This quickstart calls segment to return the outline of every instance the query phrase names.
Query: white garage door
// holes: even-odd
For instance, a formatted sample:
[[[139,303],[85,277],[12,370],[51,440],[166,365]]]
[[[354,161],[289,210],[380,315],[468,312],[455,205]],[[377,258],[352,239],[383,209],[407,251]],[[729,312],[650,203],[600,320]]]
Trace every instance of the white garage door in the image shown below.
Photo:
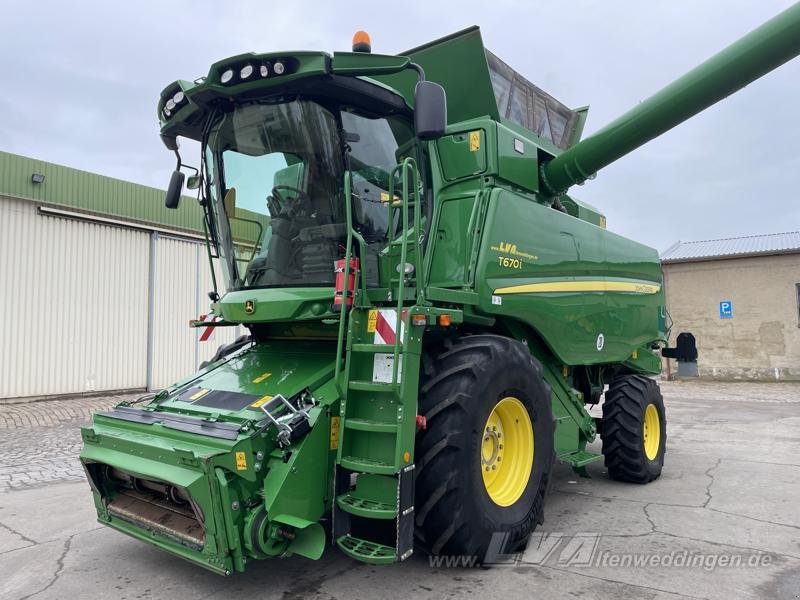
[[[198,241],[169,237],[137,229],[40,213],[33,202],[0,197],[0,385],[0,398],[7,398],[145,388],[160,389],[193,372],[200,361],[210,358],[218,346],[245,332],[242,328],[219,328],[207,342],[198,342],[202,330],[188,328],[188,321],[209,310],[208,292],[212,287],[206,248]]]
[[[144,387],[146,375],[146,327],[148,312],[147,286],[149,259],[148,251],[149,235],[145,232],[82,221],[40,215],[32,202],[2,199],[0,203],[0,332],[0,397],[32,396]]]

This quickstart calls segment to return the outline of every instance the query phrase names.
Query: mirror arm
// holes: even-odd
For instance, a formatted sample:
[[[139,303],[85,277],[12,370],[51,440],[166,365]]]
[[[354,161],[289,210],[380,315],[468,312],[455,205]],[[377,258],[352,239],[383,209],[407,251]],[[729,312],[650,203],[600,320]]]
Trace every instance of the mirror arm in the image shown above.
[[[196,168],[187,164],[183,163],[179,152],[177,149],[173,151],[177,160],[177,164],[175,170],[179,171],[184,168],[194,171],[195,175],[199,175],[199,170]]]
[[[412,62],[409,63],[409,67],[417,72],[419,81],[426,81],[426,76],[424,70],[421,65],[416,63]]]

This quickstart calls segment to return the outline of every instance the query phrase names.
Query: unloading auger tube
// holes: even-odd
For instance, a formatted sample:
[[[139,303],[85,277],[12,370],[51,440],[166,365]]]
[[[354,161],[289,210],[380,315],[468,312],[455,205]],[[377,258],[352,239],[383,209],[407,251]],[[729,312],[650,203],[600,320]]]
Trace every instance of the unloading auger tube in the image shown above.
[[[800,54],[800,3],[797,3],[740,39],[627,112],[596,133],[541,166],[541,178],[546,192],[555,196],[592,177],[601,169],[780,66]]]

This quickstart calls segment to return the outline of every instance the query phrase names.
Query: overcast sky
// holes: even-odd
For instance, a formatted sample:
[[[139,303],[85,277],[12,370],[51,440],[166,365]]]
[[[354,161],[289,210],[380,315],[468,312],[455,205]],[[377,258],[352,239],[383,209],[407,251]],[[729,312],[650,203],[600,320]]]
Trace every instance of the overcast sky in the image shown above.
[[[511,1],[338,2],[194,1],[81,2],[4,0],[0,6],[0,149],[164,189],[175,160],[160,142],[154,109],[161,89],[176,78],[191,79],[206,74],[211,62],[240,53],[299,49],[348,50],[353,31],[364,29],[371,33],[374,52],[395,53],[477,23],[487,46],[526,77],[571,107],[591,105],[585,134],[591,133],[717,51],[792,4],[789,0],[675,0],[659,2],[601,0]],[[600,172],[597,179],[572,192],[606,213],[610,229],[663,250],[676,241],[800,230],[800,143],[797,114],[800,86],[799,58]],[[197,163],[197,155],[186,156],[187,162]]]

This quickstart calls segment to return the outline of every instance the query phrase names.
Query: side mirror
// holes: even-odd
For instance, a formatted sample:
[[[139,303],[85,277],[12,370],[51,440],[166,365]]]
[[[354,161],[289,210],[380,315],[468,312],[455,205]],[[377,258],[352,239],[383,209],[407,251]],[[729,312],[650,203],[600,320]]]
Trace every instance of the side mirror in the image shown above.
[[[422,81],[416,84],[415,93],[415,112],[414,123],[417,137],[422,140],[431,140],[439,138],[444,134],[447,123],[447,113],[446,94],[443,87],[431,81]]]
[[[165,198],[165,206],[170,209],[177,209],[178,207],[185,178],[185,174],[179,170],[175,170],[172,174]]]
[[[187,178],[186,183],[186,187],[191,190],[195,190],[199,188],[201,184],[201,179],[199,175],[192,175]]]

